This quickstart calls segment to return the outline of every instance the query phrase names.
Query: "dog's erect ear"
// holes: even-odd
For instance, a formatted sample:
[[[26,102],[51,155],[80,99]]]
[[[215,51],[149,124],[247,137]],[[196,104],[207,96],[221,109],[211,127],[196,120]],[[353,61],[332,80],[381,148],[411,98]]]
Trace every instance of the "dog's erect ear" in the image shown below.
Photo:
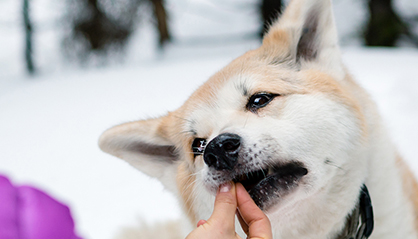
[[[271,28],[263,41],[263,45],[274,44],[279,39],[279,44],[284,44],[288,51],[286,57],[303,66],[315,64],[332,71],[341,70],[342,65],[338,42],[338,38],[333,15],[331,0],[292,0],[281,17]]]
[[[173,143],[168,140],[166,129],[166,117],[160,118],[133,122],[122,124],[109,129],[102,134],[99,140],[99,146],[103,151],[125,160],[133,166],[148,175],[157,178],[167,187],[171,188],[171,184],[174,179],[170,177],[175,173],[177,157]]]

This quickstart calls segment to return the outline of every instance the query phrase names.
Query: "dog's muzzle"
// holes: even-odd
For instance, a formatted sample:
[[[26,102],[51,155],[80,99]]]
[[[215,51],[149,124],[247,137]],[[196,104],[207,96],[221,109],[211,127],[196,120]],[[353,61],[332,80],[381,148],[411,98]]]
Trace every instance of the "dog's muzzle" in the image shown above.
[[[259,208],[263,210],[267,210],[277,203],[279,199],[283,198],[298,188],[303,181],[302,179],[308,174],[308,169],[303,163],[296,160],[283,160],[278,156],[273,156],[276,160],[273,162],[267,160],[268,155],[260,150],[252,155],[250,147],[247,152],[244,140],[240,135],[229,133],[223,133],[211,140],[205,147],[203,155],[204,162],[210,169],[207,174],[207,176],[215,186],[219,186],[222,182],[233,181],[243,185]]]

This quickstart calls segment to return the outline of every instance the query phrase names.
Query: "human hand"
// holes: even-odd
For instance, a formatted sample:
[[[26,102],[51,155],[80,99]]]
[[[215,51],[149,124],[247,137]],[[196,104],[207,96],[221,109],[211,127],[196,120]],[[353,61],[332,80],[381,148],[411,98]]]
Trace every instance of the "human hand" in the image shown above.
[[[197,228],[190,233],[185,239],[242,239],[235,231],[235,216],[236,214],[242,227],[247,236],[248,239],[272,239],[272,232],[270,222],[266,215],[259,209],[240,182],[235,185],[232,181],[221,185],[216,196],[214,210],[211,216],[207,221],[201,220],[197,223]]]

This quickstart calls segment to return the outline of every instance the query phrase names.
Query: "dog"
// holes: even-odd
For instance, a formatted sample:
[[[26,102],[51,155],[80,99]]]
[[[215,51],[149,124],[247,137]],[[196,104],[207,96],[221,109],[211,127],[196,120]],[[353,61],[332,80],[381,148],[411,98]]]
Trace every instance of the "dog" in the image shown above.
[[[127,123],[113,127],[103,133],[99,141],[100,147],[103,151],[125,160],[144,173],[161,181],[164,186],[178,198],[191,224],[195,226],[199,219],[207,219],[211,215],[216,191],[219,185],[228,181],[241,182],[259,207],[264,211],[271,221],[274,239],[325,239],[354,238],[395,239],[418,239],[418,185],[412,173],[397,152],[380,119],[377,108],[368,95],[352,78],[342,62],[330,0],[292,0],[280,18],[271,26],[259,48],[246,53],[215,74],[191,95],[184,105],[162,117]]]

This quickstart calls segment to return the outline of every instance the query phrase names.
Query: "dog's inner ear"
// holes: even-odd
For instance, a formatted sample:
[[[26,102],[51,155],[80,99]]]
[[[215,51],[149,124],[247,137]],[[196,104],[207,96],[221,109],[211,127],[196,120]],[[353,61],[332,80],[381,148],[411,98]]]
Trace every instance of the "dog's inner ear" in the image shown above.
[[[156,145],[139,141],[130,141],[126,146],[126,150],[130,151],[133,153],[143,154],[148,156],[150,157],[154,157],[163,161],[173,161],[177,160],[177,156],[175,152],[175,147],[171,145]]]
[[[163,163],[170,163],[177,160],[178,156],[176,155],[175,146],[168,142],[167,139],[159,135],[153,127],[145,122],[132,122],[117,126],[106,131],[102,136],[99,143],[102,150],[113,155],[132,163],[144,161],[151,161]]]
[[[314,8],[309,11],[307,15],[302,29],[301,36],[297,45],[296,59],[298,63],[302,59],[309,61],[313,60],[317,57],[319,48],[319,43],[317,37],[318,31],[319,15],[320,13],[315,6]]]

